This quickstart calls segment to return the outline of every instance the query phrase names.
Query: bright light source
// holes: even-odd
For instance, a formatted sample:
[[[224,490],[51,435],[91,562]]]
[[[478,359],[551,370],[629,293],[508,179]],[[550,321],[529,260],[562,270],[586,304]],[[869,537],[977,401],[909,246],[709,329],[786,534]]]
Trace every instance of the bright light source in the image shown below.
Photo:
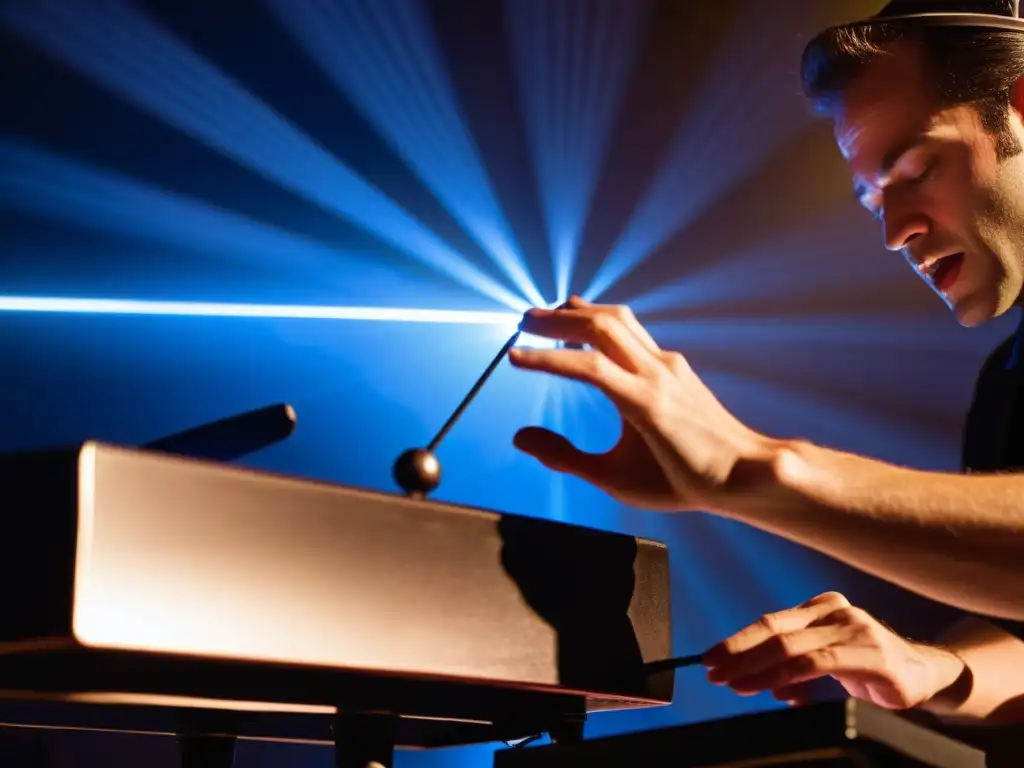
[[[206,316],[377,321],[491,325],[506,326],[513,330],[521,319],[520,315],[505,311],[488,312],[482,311],[340,306],[316,306],[190,302],[75,298],[0,296],[0,312],[76,313],[93,314],[118,314],[172,316]]]
[[[559,342],[554,339],[522,333],[516,343],[517,347],[544,349],[553,349],[558,347]]]

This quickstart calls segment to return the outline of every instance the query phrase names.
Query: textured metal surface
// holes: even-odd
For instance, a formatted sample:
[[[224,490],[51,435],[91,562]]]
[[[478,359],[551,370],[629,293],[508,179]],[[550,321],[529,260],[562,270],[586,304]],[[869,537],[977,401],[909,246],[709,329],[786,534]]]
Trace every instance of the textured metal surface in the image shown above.
[[[22,583],[40,584],[33,599],[48,606],[43,617],[6,612],[0,630],[8,649],[68,640],[92,648],[307,666],[582,693],[609,706],[647,705],[671,700],[671,675],[644,676],[642,663],[670,656],[667,550],[660,544],[571,526],[270,475],[214,464],[91,443],[78,449],[77,473],[65,454],[29,462],[0,461],[0,472],[21,489],[2,519],[6,526],[27,517],[38,524],[19,541],[20,555],[7,569],[22,568]],[[75,547],[73,583],[67,576],[70,543]],[[64,575],[39,581],[46,572]]]

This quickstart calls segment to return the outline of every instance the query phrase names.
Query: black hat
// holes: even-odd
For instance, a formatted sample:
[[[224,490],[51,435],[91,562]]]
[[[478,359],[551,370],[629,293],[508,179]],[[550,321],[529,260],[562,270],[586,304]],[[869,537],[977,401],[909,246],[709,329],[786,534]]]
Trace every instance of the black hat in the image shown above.
[[[940,13],[945,14],[976,14],[1018,17],[1019,0],[892,0],[878,13],[876,17],[885,17]]]
[[[1019,0],[892,0],[879,13],[852,25],[870,24],[877,21],[904,22],[933,26],[977,27],[1003,29],[1024,32],[1024,20],[1020,16]]]

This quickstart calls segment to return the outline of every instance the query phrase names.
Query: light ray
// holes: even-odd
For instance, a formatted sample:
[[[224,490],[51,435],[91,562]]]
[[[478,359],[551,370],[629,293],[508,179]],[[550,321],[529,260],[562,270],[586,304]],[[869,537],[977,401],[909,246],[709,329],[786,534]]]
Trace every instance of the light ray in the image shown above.
[[[335,84],[359,109],[515,285],[537,307],[545,304],[524,264],[507,221],[496,198],[479,153],[461,115],[452,84],[420,3],[407,0],[371,0],[367,2],[323,3],[308,0],[266,0],[269,8]]]
[[[560,434],[564,432],[566,421],[565,387],[566,381],[556,380],[549,390],[550,396],[545,422],[549,429]],[[549,489],[548,512],[552,520],[567,521],[569,509],[566,491],[566,478],[564,474],[559,472],[550,472],[549,477]]]
[[[237,258],[241,264],[252,265],[254,258],[273,266],[291,270],[298,268],[320,275],[356,266],[361,259],[351,259],[348,253],[187,196],[149,186],[111,171],[103,170],[20,141],[0,138],[0,207],[96,230],[131,236],[146,241],[166,243],[192,250],[202,250],[216,256]]]
[[[630,298],[627,303],[638,314],[681,309],[692,310],[718,307],[745,299],[772,300],[782,306],[783,298],[797,294],[818,292],[828,285],[864,286],[892,275],[891,254],[880,252],[873,232],[868,236],[859,218],[852,215],[848,205],[817,213],[812,226],[787,229],[774,237],[761,240],[747,248],[730,251],[699,267],[689,269],[675,279],[653,285],[648,291]],[[794,274],[792,267],[795,259],[801,259],[801,269]]]
[[[953,339],[973,331],[957,326],[951,319],[948,324],[935,322],[935,317],[925,317],[807,314],[793,317],[769,316],[697,319],[667,323],[655,322],[645,324],[652,334],[667,346],[685,350],[708,349],[742,349],[770,344],[786,348],[794,347],[847,345],[883,349],[900,348],[948,353]]]
[[[801,10],[798,3],[777,3],[770,14],[758,3],[750,3],[706,70],[709,74],[693,99],[689,117],[680,123],[667,155],[651,185],[624,230],[582,295],[593,302],[661,245],[697,217],[769,153],[809,123],[811,117],[795,94],[789,92],[790,80],[783,75],[793,66],[786,47],[778,43],[797,26],[795,17]],[[746,134],[752,125],[757,125],[758,141],[751,141]]]
[[[291,191],[352,222],[453,279],[510,308],[523,311],[531,305],[482,272],[382,192],[357,175],[270,108],[139,11],[118,0],[98,4],[84,0],[42,0],[32,3],[0,3],[0,23],[150,114]]]
[[[567,299],[571,277],[595,185],[645,25],[652,5],[640,0],[506,0],[509,33],[516,62],[519,91],[539,184],[553,262],[558,303]]]
[[[511,335],[522,317],[516,313],[475,311],[347,306],[343,307],[197,302],[147,301],[111,299],[0,296],[0,312],[98,314],[233,317],[308,319],[491,325],[506,327]]]
[[[844,403],[836,403],[828,397],[817,393],[797,392],[777,386],[762,379],[755,380],[738,374],[716,370],[707,372],[704,379],[721,400],[748,424],[769,434],[810,440],[820,445],[872,456],[887,461],[919,466],[950,467],[950,460],[958,447],[952,443],[944,444],[916,430],[908,430],[879,413]],[[884,435],[899,435],[899,440],[886,441]]]

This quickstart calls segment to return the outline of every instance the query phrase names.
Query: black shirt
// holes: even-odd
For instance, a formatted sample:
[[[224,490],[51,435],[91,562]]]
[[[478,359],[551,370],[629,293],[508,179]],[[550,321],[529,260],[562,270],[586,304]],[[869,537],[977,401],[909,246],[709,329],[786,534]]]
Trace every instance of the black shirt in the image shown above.
[[[962,468],[967,472],[1024,471],[1024,348],[1024,320],[1015,334],[1003,341],[986,360],[976,381],[974,395],[965,425],[962,450]]]
[[[1024,317],[1016,333],[1002,342],[986,360],[976,381],[972,402],[966,419],[962,447],[962,467],[965,472],[1024,472]],[[996,624],[1024,639],[1024,622],[991,619]]]

